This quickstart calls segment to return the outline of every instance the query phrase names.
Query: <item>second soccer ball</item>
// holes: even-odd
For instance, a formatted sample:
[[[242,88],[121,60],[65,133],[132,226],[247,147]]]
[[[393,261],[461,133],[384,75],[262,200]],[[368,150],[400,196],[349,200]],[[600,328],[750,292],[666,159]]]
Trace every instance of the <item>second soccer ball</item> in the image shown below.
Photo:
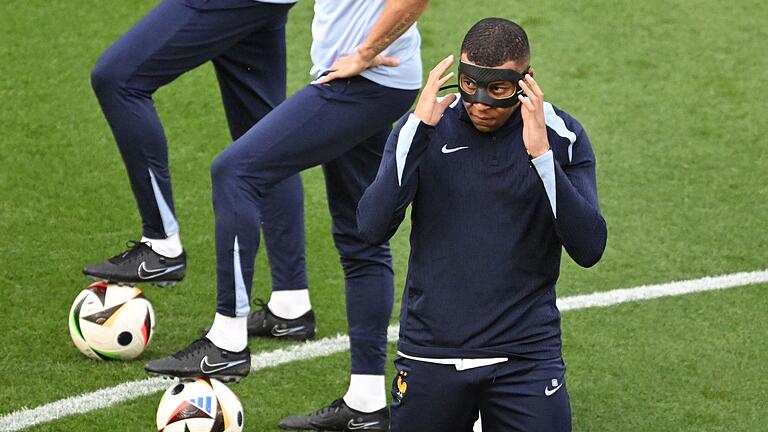
[[[158,407],[156,418],[158,432],[241,432],[243,427],[243,414],[242,405],[237,395],[224,384],[214,379],[198,378],[194,381],[185,381],[173,384],[164,394]]]

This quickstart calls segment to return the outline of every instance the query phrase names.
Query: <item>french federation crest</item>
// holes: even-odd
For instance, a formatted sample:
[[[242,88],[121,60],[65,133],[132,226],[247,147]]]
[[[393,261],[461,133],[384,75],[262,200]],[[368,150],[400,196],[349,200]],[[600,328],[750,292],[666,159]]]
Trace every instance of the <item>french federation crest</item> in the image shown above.
[[[395,380],[395,385],[393,391],[393,395],[395,399],[399,402],[401,402],[404,396],[407,391],[408,385],[406,381],[407,376],[408,372],[401,370],[398,374]]]

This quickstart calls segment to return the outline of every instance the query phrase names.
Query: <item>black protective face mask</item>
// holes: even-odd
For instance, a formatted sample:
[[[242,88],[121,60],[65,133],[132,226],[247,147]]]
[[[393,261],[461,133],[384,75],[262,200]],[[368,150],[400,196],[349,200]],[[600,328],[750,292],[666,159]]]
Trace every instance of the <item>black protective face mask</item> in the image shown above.
[[[458,87],[463,101],[471,103],[481,103],[495,107],[510,107],[519,102],[518,95],[526,96],[523,91],[518,85],[518,81],[523,79],[525,74],[529,71],[530,65],[523,74],[510,69],[502,69],[482,67],[460,62],[459,69],[459,84],[449,87]],[[474,85],[470,87],[464,81],[471,81]]]

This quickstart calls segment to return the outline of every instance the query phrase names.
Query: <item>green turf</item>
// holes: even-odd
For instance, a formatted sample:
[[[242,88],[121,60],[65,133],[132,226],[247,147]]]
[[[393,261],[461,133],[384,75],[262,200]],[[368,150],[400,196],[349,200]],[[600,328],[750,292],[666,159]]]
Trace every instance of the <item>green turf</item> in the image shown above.
[[[624,305],[601,310],[586,310],[564,314],[564,347],[569,369],[569,390],[572,400],[575,430],[606,431],[749,431],[765,428],[761,416],[765,409],[760,402],[768,397],[765,376],[765,363],[768,358],[768,340],[764,337],[768,322],[765,312],[766,284],[722,292],[712,292]]]
[[[764,298],[768,284],[719,292],[711,292],[596,309],[566,312],[563,319],[565,356],[568,368],[568,389],[572,402],[574,431],[760,431],[762,407],[756,402],[768,398],[768,388],[762,385],[768,342],[760,335],[768,325],[768,319],[764,313]],[[309,411],[330,402],[339,383],[344,381],[349,363],[347,354],[337,354],[319,360],[298,362],[277,368],[260,371],[233,388],[241,397],[246,415],[246,430],[279,431],[275,424],[284,416]],[[35,431],[98,430],[107,426],[114,430],[150,430],[154,423],[153,411],[162,394],[158,393],[109,409],[30,429]],[[387,379],[390,384],[395,369],[389,367]],[[390,345],[390,354],[394,356],[394,346]]]
[[[492,15],[510,17],[525,26],[531,39],[536,75],[550,101],[571,113],[585,125],[597,154],[601,207],[610,227],[606,256],[594,270],[580,270],[565,257],[558,294],[567,295],[762,268],[768,263],[768,149],[765,128],[768,107],[763,100],[768,64],[764,49],[766,4],[756,1],[741,1],[737,7],[723,1],[645,2],[519,2],[435,0],[420,22],[425,73],[444,55],[456,53],[465,30],[479,18]],[[69,305],[86,282],[79,273],[83,264],[115,253],[125,240],[137,238],[140,224],[121,160],[89,85],[89,73],[100,53],[155,4],[155,0],[125,2],[9,0],[0,3],[0,282],[3,330],[0,334],[0,413],[144,377],[141,362],[98,363],[85,359],[71,344],[66,325]],[[186,345],[210,320],[214,307],[213,221],[210,200],[209,162],[230,142],[212,68],[206,65],[156,93],[156,103],[168,135],[177,211],[192,270],[182,286],[172,289],[146,288],[158,316],[157,337],[144,358],[157,357]],[[731,423],[733,413],[744,413],[743,428],[759,429],[758,420],[733,407],[742,401],[736,390],[768,384],[760,373],[741,381],[719,380],[716,387],[707,371],[693,368],[686,379],[707,381],[713,386],[701,395],[663,403],[670,386],[646,373],[615,375],[610,386],[573,388],[576,426],[586,430],[669,430],[671,425],[695,415],[684,410],[689,399],[698,419]],[[316,169],[304,173],[309,273],[313,302],[320,319],[320,338],[346,332],[342,275],[332,241],[321,173]],[[328,359],[277,368],[264,374],[272,387],[290,389],[292,397],[268,398],[258,390],[245,394],[251,424],[267,423],[295,409],[305,411],[340,394],[345,384],[346,356],[341,354]],[[701,340],[693,330],[691,343],[674,351],[649,352],[631,333],[601,350],[571,356],[572,382],[585,369],[610,368],[618,355],[628,371],[641,370],[668,359],[679,370],[687,357],[709,355],[720,365],[735,349],[724,336]],[[303,0],[291,12],[289,26],[289,93],[308,82],[311,1]],[[154,401],[145,398],[116,409],[54,423],[48,430],[97,430],[82,421],[105,421],[104,429],[127,430],[127,426],[154,417]],[[595,338],[646,325],[651,336],[671,332],[670,316],[641,306],[625,320],[589,326]],[[716,334],[741,325],[741,311],[710,315],[724,305],[706,301],[694,313],[718,318],[706,327]],[[407,256],[407,223],[393,241],[399,298]],[[723,294],[744,308],[766,309],[768,303],[758,294],[740,299],[750,289]],[[268,298],[268,276],[263,253],[259,256],[255,296]],[[566,349],[579,350],[579,326],[566,320]],[[597,320],[615,312],[582,311],[569,316]],[[276,343],[256,342],[253,351],[274,349]],[[644,392],[630,391],[629,383],[643,384]],[[764,348],[750,355],[765,362]],[[679,424],[695,429],[694,419]]]

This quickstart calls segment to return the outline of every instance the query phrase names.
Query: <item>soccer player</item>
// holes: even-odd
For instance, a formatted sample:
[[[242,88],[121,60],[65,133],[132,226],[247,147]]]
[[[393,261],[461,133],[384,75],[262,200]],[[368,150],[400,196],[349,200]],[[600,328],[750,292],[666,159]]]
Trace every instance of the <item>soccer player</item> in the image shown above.
[[[113,282],[170,284],[182,280],[186,271],[186,255],[181,243],[172,192],[165,136],[152,99],[154,92],[186,72],[211,60],[216,71],[230,132],[235,140],[286,98],[286,61],[285,26],[288,12],[296,0],[164,0],[101,56],[92,73],[93,88],[111,128],[124,161],[143,223],[143,235],[140,241],[129,243],[129,249],[103,262],[87,265],[83,271],[88,276]],[[268,252],[274,291],[269,306],[284,318],[300,318],[306,325],[303,331],[290,334],[290,338],[305,339],[314,336],[314,315],[305,311],[297,315],[295,310],[309,303],[304,250],[303,194],[300,176],[296,173],[264,191],[262,214],[263,230]],[[259,330],[260,316],[255,312],[251,332],[256,335],[272,335]],[[259,236],[257,226],[249,235]]]
[[[601,258],[607,239],[606,225],[598,207],[594,155],[584,128],[572,117],[544,100],[540,85],[534,80],[527,37],[523,29],[507,19],[487,18],[473,25],[462,43],[458,78],[460,94],[436,99],[437,90],[455,74],[444,75],[454,61],[451,55],[432,70],[414,112],[404,118],[389,139],[377,177],[359,202],[358,223],[362,236],[374,244],[389,238],[403,220],[407,205],[412,204],[411,252],[400,320],[396,379],[392,387],[392,431],[470,431],[479,411],[484,431],[569,431],[572,423],[561,349],[560,315],[556,305],[555,284],[558,278],[562,247],[578,264],[589,268]]]
[[[262,220],[264,190],[299,171],[319,164],[323,166],[334,238],[344,270],[351,354],[352,374],[346,395],[327,406],[306,416],[294,416],[281,420],[280,426],[287,429],[356,430],[388,430],[389,419],[384,382],[387,330],[393,302],[393,273],[388,243],[369,245],[360,237],[356,221],[356,209],[359,198],[376,175],[384,145],[394,122],[407,111],[417,96],[421,82],[420,37],[415,22],[429,0],[316,0],[312,27],[313,41],[311,52],[315,81],[297,92],[268,114],[220,155],[212,165],[213,199],[216,223],[217,281],[217,312],[208,334],[172,356],[148,362],[144,367],[150,373],[180,377],[205,375],[226,380],[237,380],[247,375],[250,369],[250,353],[247,348],[246,327],[254,264],[259,238],[252,235]],[[276,329],[283,332],[300,331],[302,324]]]

